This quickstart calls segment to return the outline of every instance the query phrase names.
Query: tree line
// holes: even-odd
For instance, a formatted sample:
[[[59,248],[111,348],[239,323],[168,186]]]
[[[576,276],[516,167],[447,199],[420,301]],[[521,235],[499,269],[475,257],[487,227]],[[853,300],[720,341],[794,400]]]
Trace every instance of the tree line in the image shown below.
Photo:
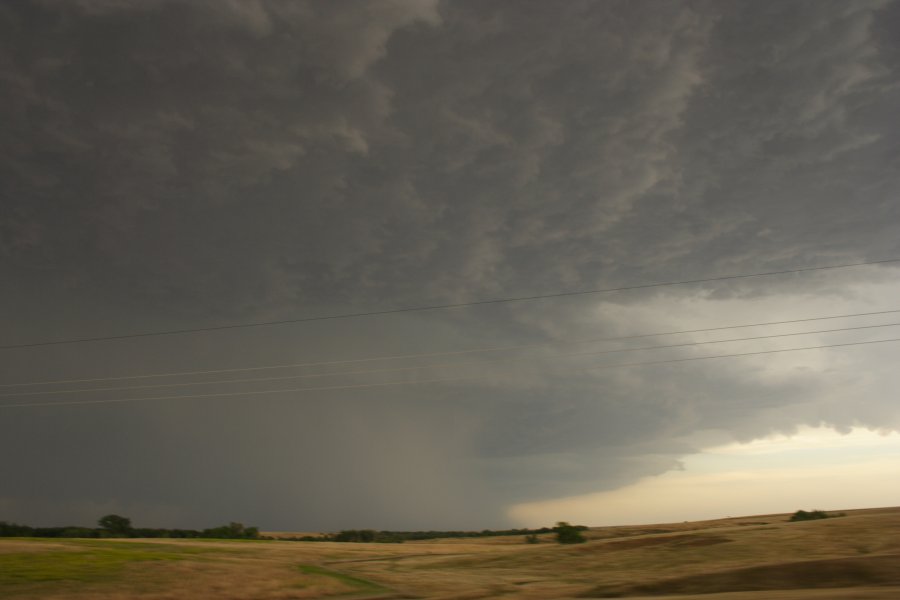
[[[141,528],[132,527],[130,519],[119,515],[111,514],[98,519],[98,527],[92,528],[77,526],[49,527],[34,527],[0,521],[0,537],[78,538],[205,538],[228,539],[260,539],[258,528],[245,526],[241,523],[233,522],[218,527],[199,530],[189,529]]]
[[[356,529],[344,530],[334,533],[312,536],[292,536],[264,537],[260,539],[275,539],[283,541],[323,542],[386,543],[401,543],[407,541],[416,541],[447,538],[475,538],[524,535],[529,543],[536,543],[538,534],[556,533],[559,543],[577,543],[585,541],[581,533],[589,528],[582,525],[571,525],[561,521],[553,528],[547,527],[532,529],[525,528],[494,530],[486,529],[479,531],[439,530],[415,531],[399,531],[364,529]]]
[[[53,527],[34,527],[0,521],[0,537],[79,538],[191,538],[246,539],[315,542],[393,543],[444,538],[473,538],[524,535],[527,543],[537,543],[539,534],[555,533],[558,543],[579,543],[586,540],[581,533],[588,527],[561,522],[555,527],[471,531],[445,530],[411,531],[398,531],[363,529],[342,530],[338,532],[314,536],[261,536],[257,527],[248,527],[238,522],[202,530],[188,529],[142,528],[133,527],[129,518],[114,514],[99,518],[97,528],[75,526]]]
[[[367,543],[400,543],[406,541],[412,541],[445,538],[472,538],[550,533],[555,529],[546,527],[538,529],[519,529],[468,531],[444,530],[410,531],[399,531],[364,529],[352,529],[316,536],[300,536],[286,537],[280,536],[276,539],[290,541],[344,542]]]

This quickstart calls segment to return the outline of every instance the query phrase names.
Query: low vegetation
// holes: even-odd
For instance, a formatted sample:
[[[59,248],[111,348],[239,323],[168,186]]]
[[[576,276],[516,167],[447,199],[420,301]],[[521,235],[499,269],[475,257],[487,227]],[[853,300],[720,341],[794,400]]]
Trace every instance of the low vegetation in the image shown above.
[[[240,523],[234,522],[218,527],[201,530],[181,529],[133,528],[130,519],[112,513],[99,519],[97,528],[89,528],[78,526],[52,527],[33,527],[0,521],[0,537],[72,538],[207,538],[230,539],[259,539],[259,530],[255,527],[247,527]]]
[[[798,510],[790,517],[789,521],[793,522],[826,519],[835,516],[843,516],[843,514],[837,515],[830,515],[823,511],[819,510],[806,511],[804,510]]]
[[[281,534],[277,536],[262,536],[262,539],[276,539],[282,541],[327,542],[380,543],[401,543],[407,541],[419,541],[439,539],[458,539],[471,538],[502,537],[518,535],[534,536],[556,532],[556,528],[545,527],[536,529],[519,529],[468,531],[441,531],[437,530],[419,531],[397,531],[364,529],[360,530],[342,530],[337,533],[328,534],[293,536]],[[573,526],[580,530],[587,530],[586,526]]]
[[[379,593],[390,592],[387,588],[370,581],[314,565],[299,565],[298,568],[303,574],[308,575],[321,576],[331,578],[341,583],[362,593]]]
[[[112,536],[128,533],[121,520],[107,520],[101,528],[107,537],[92,539],[40,538],[0,538],[0,596],[5,600],[123,600],[182,600],[211,597],[223,600],[299,600],[316,598],[393,599],[502,598],[524,600],[555,598],[664,597],[678,596],[680,600],[884,600],[900,598],[900,508],[849,511],[844,519],[813,519],[801,526],[789,521],[791,514],[639,526],[586,528],[562,523],[537,533],[430,539],[409,539],[403,544],[383,544],[359,534],[363,541],[300,543],[261,539],[252,543],[237,539],[136,539]],[[568,533],[571,526],[584,542],[557,544]],[[522,543],[527,535],[540,544]]]
[[[394,543],[440,539],[451,539],[497,537],[520,535],[528,536],[531,543],[537,543],[539,534],[556,533],[559,543],[576,543],[583,541],[580,532],[589,529],[585,526],[560,522],[553,528],[464,531],[450,531],[430,530],[426,531],[344,530],[332,534],[261,536],[257,527],[247,527],[236,521],[219,527],[200,530],[184,529],[133,528],[130,519],[116,514],[110,514],[99,519],[97,529],[77,526],[55,527],[33,527],[0,521],[0,537],[75,538],[181,538],[254,539],[313,542]]]
[[[572,544],[583,543],[587,541],[582,532],[588,529],[587,527],[579,526],[573,526],[566,522],[559,522],[554,529],[556,533],[556,539],[561,544]]]
[[[215,550],[186,546],[127,542],[117,543],[111,540],[67,540],[64,546],[57,545],[38,552],[24,545],[19,552],[8,550],[0,552],[0,591],[16,584],[59,582],[79,582],[88,583],[115,580],[130,564],[177,561],[193,558]]]

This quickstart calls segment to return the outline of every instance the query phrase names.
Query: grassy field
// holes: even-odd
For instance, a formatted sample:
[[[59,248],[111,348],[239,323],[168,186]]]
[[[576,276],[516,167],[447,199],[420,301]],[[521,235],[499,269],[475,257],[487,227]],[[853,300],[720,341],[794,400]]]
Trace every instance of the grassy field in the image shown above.
[[[381,599],[398,598],[469,599],[497,597],[527,599],[556,598],[651,597],[714,600],[881,600],[900,598],[900,508],[847,511],[846,517],[795,523],[786,522],[788,515],[769,515],[699,522],[590,529],[587,544],[560,547],[548,534],[537,544],[525,544],[521,537],[436,540],[398,544],[366,544],[315,542],[183,540],[61,540],[0,538],[0,599],[187,599],[202,598],[280,600],[312,598]]]

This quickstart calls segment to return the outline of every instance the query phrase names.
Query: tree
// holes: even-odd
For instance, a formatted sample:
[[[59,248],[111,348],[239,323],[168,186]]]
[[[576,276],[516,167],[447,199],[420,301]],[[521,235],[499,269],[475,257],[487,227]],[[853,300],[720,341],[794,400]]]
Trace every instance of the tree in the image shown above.
[[[364,530],[343,530],[334,536],[334,541],[343,542],[357,542],[368,543],[375,542],[378,536],[377,532],[370,529]]]
[[[803,510],[799,510],[790,517],[789,521],[794,522],[801,521],[825,519],[831,516],[820,510],[814,510],[810,512]]]
[[[580,526],[575,526],[565,522],[558,522],[556,527],[554,528],[557,535],[557,541],[561,544],[573,544],[586,542],[586,538],[580,532],[587,528]]]
[[[103,517],[98,520],[98,525],[109,533],[115,535],[128,535],[131,530],[131,522],[129,518],[114,514],[110,514]]]
[[[206,529],[202,533],[202,537],[233,539],[257,539],[259,535],[258,527],[247,527],[238,522],[233,522],[216,528]]]

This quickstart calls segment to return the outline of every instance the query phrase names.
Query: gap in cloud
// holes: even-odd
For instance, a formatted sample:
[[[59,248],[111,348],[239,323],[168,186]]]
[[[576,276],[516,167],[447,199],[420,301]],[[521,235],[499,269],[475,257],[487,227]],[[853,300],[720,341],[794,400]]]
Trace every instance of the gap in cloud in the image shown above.
[[[509,509],[510,518],[523,526],[540,526],[562,520],[596,526],[672,522],[718,518],[730,516],[792,512],[799,509],[834,510],[898,505],[900,499],[900,435],[896,432],[883,433],[856,427],[845,433],[822,427],[802,427],[793,435],[779,435],[746,443],[731,443],[712,447],[683,460],[684,469],[642,479],[631,485],[612,491],[516,505]]]

